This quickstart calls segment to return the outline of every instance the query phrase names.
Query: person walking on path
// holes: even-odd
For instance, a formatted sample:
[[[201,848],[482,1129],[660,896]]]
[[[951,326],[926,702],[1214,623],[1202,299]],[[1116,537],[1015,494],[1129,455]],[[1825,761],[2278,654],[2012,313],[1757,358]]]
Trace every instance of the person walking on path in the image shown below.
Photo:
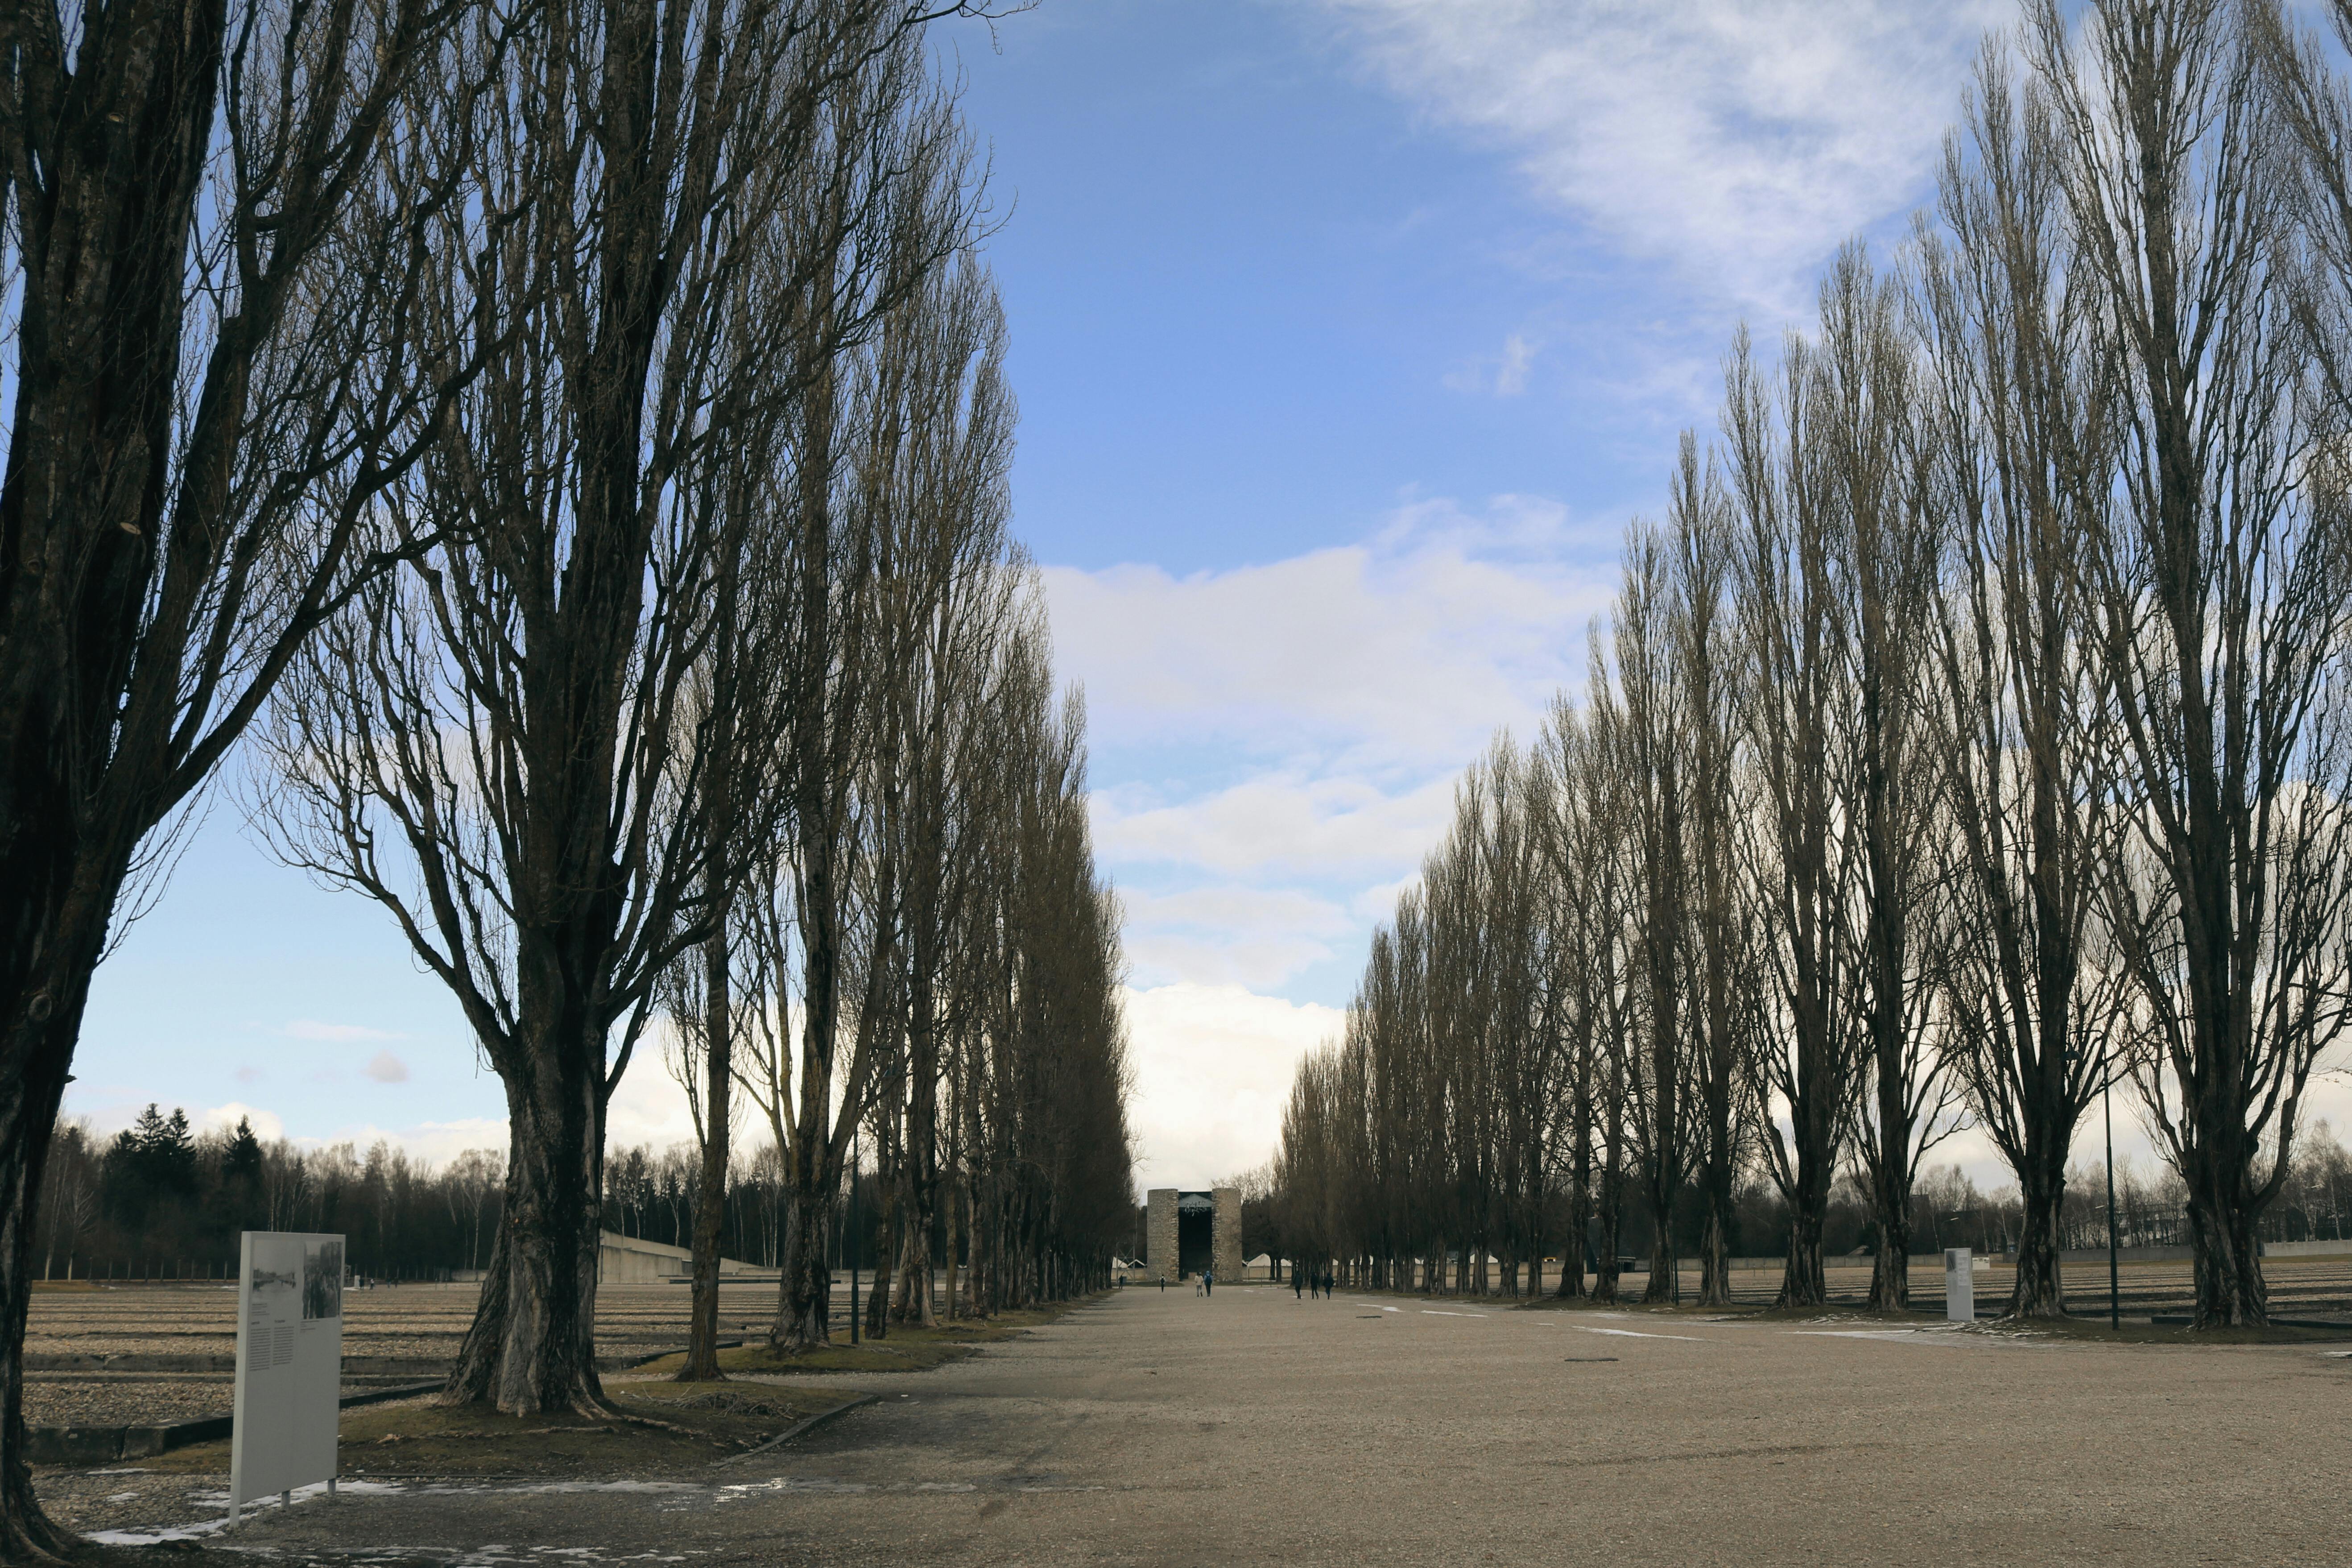
[[[1202,1278],[1204,1289],[1204,1294],[1213,1297],[1213,1270],[1204,1270]]]
[[[1303,1271],[1294,1265],[1293,1269],[1294,1296],[1295,1300],[1298,1299],[1303,1296],[1304,1285]]]

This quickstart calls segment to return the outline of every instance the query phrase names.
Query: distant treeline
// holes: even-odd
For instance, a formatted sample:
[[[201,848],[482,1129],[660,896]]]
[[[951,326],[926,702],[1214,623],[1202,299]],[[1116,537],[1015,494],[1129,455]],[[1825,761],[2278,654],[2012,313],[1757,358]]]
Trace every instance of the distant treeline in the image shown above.
[[[474,1149],[438,1167],[380,1141],[363,1152],[349,1142],[306,1150],[282,1139],[264,1142],[243,1118],[235,1128],[194,1134],[183,1109],[165,1114],[152,1103],[132,1126],[108,1141],[95,1136],[86,1121],[61,1121],[50,1144],[34,1247],[35,1266],[42,1279],[225,1277],[232,1272],[243,1229],[339,1233],[347,1236],[349,1266],[358,1274],[384,1279],[429,1279],[483,1266],[502,1209],[503,1156]]]
[[[380,1141],[362,1152],[350,1142],[306,1150],[287,1140],[261,1141],[243,1118],[235,1128],[194,1133],[184,1110],[149,1106],[132,1127],[104,1140],[82,1119],[59,1123],[51,1146],[33,1254],[38,1279],[228,1278],[245,1229],[345,1234],[351,1268],[362,1276],[389,1279],[440,1279],[485,1267],[503,1207],[504,1155],[490,1149],[469,1150],[441,1165]],[[612,1150],[607,1160],[603,1227],[624,1236],[688,1248],[695,1224],[698,1152],[691,1142],[658,1149],[650,1143]],[[736,1158],[730,1174],[721,1226],[723,1254],[769,1269],[779,1265],[789,1209],[775,1149],[763,1144]],[[860,1172],[854,1205],[845,1185],[842,1230],[857,1267],[872,1270],[884,1249],[880,1228],[886,1209],[875,1171]],[[944,1224],[935,1226],[933,1255],[947,1261]]]

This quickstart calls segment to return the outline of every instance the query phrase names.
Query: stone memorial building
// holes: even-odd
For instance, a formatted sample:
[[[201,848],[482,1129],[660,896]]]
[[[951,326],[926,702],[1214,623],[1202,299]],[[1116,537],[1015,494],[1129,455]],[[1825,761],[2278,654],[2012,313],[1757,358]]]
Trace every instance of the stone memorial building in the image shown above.
[[[1238,1282],[1244,1277],[1242,1235],[1242,1200],[1237,1187],[1220,1187],[1209,1191],[1150,1190],[1148,1194],[1146,1278],[1174,1281],[1210,1268],[1219,1279]]]

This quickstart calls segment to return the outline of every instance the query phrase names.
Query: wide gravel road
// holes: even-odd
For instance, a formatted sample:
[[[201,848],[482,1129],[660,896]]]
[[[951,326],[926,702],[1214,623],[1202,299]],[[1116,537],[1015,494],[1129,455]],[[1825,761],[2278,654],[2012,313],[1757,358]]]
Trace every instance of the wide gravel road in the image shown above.
[[[2342,1563],[2352,1560],[2352,1362],[2340,1347],[2137,1348],[1842,1321],[1714,1322],[1687,1314],[1511,1310],[1385,1296],[1300,1302],[1286,1289],[1226,1288],[1204,1301],[1187,1288],[1120,1291],[1027,1337],[935,1372],[862,1379],[879,1399],[786,1447],[716,1469],[709,1481],[527,1488],[479,1483],[363,1492],[262,1513],[227,1540],[297,1560],[946,1563]]]

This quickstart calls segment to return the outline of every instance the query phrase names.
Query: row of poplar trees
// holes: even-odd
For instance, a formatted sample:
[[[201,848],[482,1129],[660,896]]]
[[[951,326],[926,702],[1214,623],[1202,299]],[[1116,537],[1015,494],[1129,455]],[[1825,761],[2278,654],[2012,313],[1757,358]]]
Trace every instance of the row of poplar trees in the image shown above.
[[[1108,1261],[1128,1189],[1113,909],[1085,834],[1081,710],[1055,698],[1036,574],[1005,535],[1013,418],[996,293],[975,253],[988,225],[980,167],[925,38],[930,23],[984,6],[910,0],[33,0],[0,22],[0,149],[12,412],[0,520],[0,1558],[33,1561],[71,1549],[31,1491],[19,1395],[35,1215],[94,967],[157,881],[232,748],[251,738],[247,806],[283,858],[383,904],[419,964],[447,986],[507,1093],[510,1142],[489,1277],[447,1395],[517,1412],[603,1407],[593,1334],[606,1102],[642,1039],[699,1021],[708,1170],[724,1175],[730,1088],[747,1083],[784,1156],[789,1215],[775,1338],[786,1346],[826,1338],[834,1212],[856,1128],[872,1114],[890,1125],[904,1226],[968,1259],[976,1307],[1072,1289]],[[695,1321],[708,1350],[716,1237],[700,1259]]]
[[[1687,1184],[1704,1205],[1701,1300],[1727,1303],[1735,1186],[1760,1171],[1788,1214],[1782,1304],[1822,1302],[1822,1226],[1836,1175],[1851,1170],[1874,1208],[1874,1307],[1906,1305],[1913,1182],[1931,1144],[1972,1120],[2012,1168],[2024,1210],[2011,1313],[2061,1313],[2061,1217],[2068,1150],[2102,1087],[2125,1086],[2187,1192],[2199,1326],[2262,1323],[2267,1312],[2256,1226],[2291,1165],[2306,1085],[2344,1024],[2352,976],[2352,105],[2341,72],[2352,7],[2338,1],[2335,40],[2293,35],[2271,5],[2211,0],[2095,0],[2074,25],[2054,0],[2032,0],[2014,39],[1988,43],[1901,266],[1884,272],[1851,246],[1821,285],[1819,326],[1764,357],[1740,334],[1728,353],[1718,445],[1685,437],[1663,521],[1633,524],[1584,701],[1560,699],[1534,746],[1501,742],[1460,784],[1453,830],[1375,940],[1344,1037],[1301,1067],[1277,1167],[1291,1228],[1391,1279],[1483,1284],[1485,1265],[1564,1257],[1563,1296],[1582,1291],[1588,1233],[1604,1299],[1616,1295],[1618,1220],[1635,1187],[1657,1221],[1647,1296],[1675,1291],[1673,1206]]]

